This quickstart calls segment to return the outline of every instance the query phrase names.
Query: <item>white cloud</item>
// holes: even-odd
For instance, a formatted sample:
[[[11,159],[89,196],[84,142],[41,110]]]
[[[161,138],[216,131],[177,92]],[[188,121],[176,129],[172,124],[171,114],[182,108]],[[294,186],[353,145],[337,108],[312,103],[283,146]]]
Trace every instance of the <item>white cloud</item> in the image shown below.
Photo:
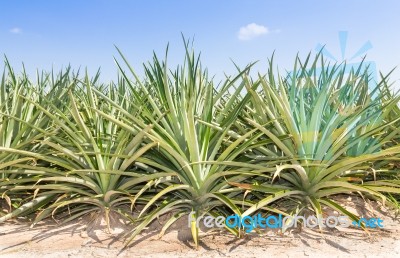
[[[13,27],[15,28],[10,29],[10,33],[17,34],[21,34],[22,33],[22,29],[17,27]]]
[[[239,29],[238,36],[239,40],[250,40],[265,34],[267,34],[270,32],[268,28],[264,26],[256,24],[257,23],[251,23]]]

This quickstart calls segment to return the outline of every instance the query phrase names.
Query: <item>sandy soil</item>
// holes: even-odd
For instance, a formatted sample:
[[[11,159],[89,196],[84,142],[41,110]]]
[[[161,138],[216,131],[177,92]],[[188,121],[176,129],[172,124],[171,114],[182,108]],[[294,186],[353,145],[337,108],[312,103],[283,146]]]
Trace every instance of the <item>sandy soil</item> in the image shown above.
[[[104,223],[100,223],[94,228],[88,229],[86,220],[82,220],[63,226],[57,226],[49,221],[30,230],[29,224],[20,220],[11,221],[0,225],[0,257],[7,257],[164,257],[197,257],[201,256],[214,257],[369,257],[400,257],[400,224],[398,220],[393,219],[392,214],[375,203],[363,205],[355,201],[354,197],[341,200],[347,201],[354,211],[365,217],[381,217],[384,221],[384,229],[371,229],[369,234],[362,230],[353,228],[339,228],[321,232],[308,229],[292,229],[284,233],[269,230],[260,235],[254,233],[239,239],[223,231],[212,230],[201,234],[201,243],[199,249],[195,250],[191,241],[190,231],[186,227],[187,218],[183,218],[169,231],[160,240],[158,237],[159,223],[157,222],[141,235],[136,240],[129,248],[123,249],[123,240],[118,237],[122,227],[116,227],[111,235],[107,233]]]

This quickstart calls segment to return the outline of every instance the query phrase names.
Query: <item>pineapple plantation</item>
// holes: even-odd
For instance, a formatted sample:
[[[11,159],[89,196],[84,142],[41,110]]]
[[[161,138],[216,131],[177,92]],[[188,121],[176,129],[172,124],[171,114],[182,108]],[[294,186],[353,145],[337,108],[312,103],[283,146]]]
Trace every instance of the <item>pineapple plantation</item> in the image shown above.
[[[75,73],[69,68],[57,73],[41,73],[33,80],[24,73],[16,74],[7,60],[0,84],[0,225],[16,218],[27,218],[33,226],[41,221],[53,220],[61,224],[89,216],[96,216],[105,220],[111,231],[115,217],[129,221],[129,229],[125,232],[126,245],[134,244],[137,237],[162,215],[169,215],[159,233],[163,234],[181,218],[192,221],[190,228],[194,246],[200,245],[199,230],[195,222],[200,216],[225,217],[232,215],[251,216],[261,213],[267,215],[296,215],[311,214],[322,216],[326,207],[354,220],[361,219],[339,201],[336,196],[358,196],[375,201],[395,212],[400,208],[400,122],[399,95],[391,91],[389,76],[381,74],[379,82],[373,82],[368,68],[359,67],[348,72],[345,64],[329,64],[321,54],[307,56],[305,60],[296,57],[292,71],[284,74],[276,70],[272,58],[266,74],[251,76],[252,64],[217,84],[186,42],[184,60],[180,66],[172,68],[167,65],[167,54],[162,60],[155,55],[152,61],[144,65],[144,76],[138,76],[122,53],[116,61],[120,74],[118,81],[105,84],[101,82],[100,74],[91,75]],[[241,238],[246,234],[243,227],[225,227],[225,232]]]

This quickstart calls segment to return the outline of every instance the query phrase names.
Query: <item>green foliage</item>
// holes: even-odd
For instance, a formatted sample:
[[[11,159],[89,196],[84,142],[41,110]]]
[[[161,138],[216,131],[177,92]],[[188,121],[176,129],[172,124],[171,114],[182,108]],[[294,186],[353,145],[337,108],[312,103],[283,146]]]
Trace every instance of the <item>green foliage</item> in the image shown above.
[[[268,75],[259,77],[256,82],[247,84],[249,93],[252,97],[244,118],[249,124],[263,132],[265,139],[272,140],[269,144],[258,146],[251,151],[258,160],[257,164],[269,165],[272,158],[284,159],[276,168],[270,180],[259,182],[253,187],[246,186],[246,189],[252,189],[268,194],[265,198],[260,200],[243,214],[248,215],[262,207],[271,203],[288,199],[294,201],[294,205],[289,205],[291,212],[300,211],[306,208],[312,209],[317,215],[321,215],[321,205],[325,205],[347,215],[347,211],[328,197],[342,193],[362,193],[385,202],[386,198],[382,193],[400,193],[400,185],[398,181],[376,180],[376,174],[380,172],[374,169],[373,162],[391,159],[400,152],[399,144],[387,146],[387,142],[393,140],[398,130],[391,130],[400,118],[391,115],[392,110],[398,107],[399,97],[384,98],[385,92],[381,92],[379,87],[372,87],[368,69],[362,70],[362,65],[346,74],[345,66],[327,66],[322,56],[317,56],[312,62],[309,55],[304,65],[297,57],[293,72],[285,77],[275,76],[271,60]],[[372,173],[375,180],[369,180]],[[323,68],[317,71],[317,65]]]
[[[357,68],[347,72],[345,65],[329,65],[319,53],[313,60],[310,54],[304,62],[297,58],[292,72],[282,75],[274,71],[272,59],[267,74],[253,78],[249,76],[252,65],[238,71],[234,77],[228,77],[217,86],[202,66],[200,60],[189,48],[189,42],[185,42],[185,56],[183,65],[171,70],[167,65],[167,53],[163,61],[155,55],[152,62],[144,65],[144,76],[140,79],[121,52],[122,63],[115,59],[121,75],[116,83],[103,84],[99,82],[99,72],[92,78],[73,73],[69,68],[57,75],[41,73],[34,82],[24,73],[16,76],[7,60],[0,86],[0,197],[9,212],[0,211],[0,223],[18,216],[33,216],[33,224],[50,217],[60,222],[67,222],[89,214],[97,213],[109,222],[111,213],[117,213],[133,222],[127,244],[160,215],[171,213],[171,219],[164,224],[161,235],[180,218],[194,212],[194,220],[201,215],[226,216],[236,213],[243,216],[262,211],[286,214],[303,212],[308,209],[320,216],[324,205],[353,218],[357,217],[331,198],[338,194],[357,194],[397,206],[400,192],[399,169],[400,148],[399,141],[400,129],[399,95],[391,93],[387,75],[383,76],[377,86],[373,88],[368,69]],[[198,245],[198,229],[193,222],[191,229],[194,241]],[[243,230],[226,228],[239,237]]]

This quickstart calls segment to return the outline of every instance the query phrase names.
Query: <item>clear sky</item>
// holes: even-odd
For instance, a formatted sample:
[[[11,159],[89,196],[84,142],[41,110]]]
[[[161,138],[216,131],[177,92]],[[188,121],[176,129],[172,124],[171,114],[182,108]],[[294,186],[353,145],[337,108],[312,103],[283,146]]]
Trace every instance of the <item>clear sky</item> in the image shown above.
[[[182,60],[184,52],[181,36],[181,32],[187,37],[194,38],[195,50],[202,52],[202,62],[216,78],[222,78],[223,72],[231,73],[235,71],[231,59],[242,67],[251,61],[260,60],[255,69],[266,72],[267,60],[275,49],[277,66],[289,69],[297,52],[303,56],[314,50],[318,44],[325,45],[327,50],[339,61],[343,60],[338,35],[339,31],[347,31],[348,35],[344,57],[349,60],[366,43],[367,60],[375,62],[378,69],[387,72],[396,66],[400,66],[400,1],[347,1],[343,0],[329,1],[228,1],[224,0],[216,1],[203,0],[185,1],[135,1],[117,0],[113,1],[71,0],[46,1],[42,0],[30,1],[16,1],[0,1],[0,53],[7,55],[17,71],[23,61],[30,74],[37,68],[44,69],[58,68],[71,64],[74,68],[87,67],[92,73],[101,67],[103,80],[115,79],[117,70],[112,57],[118,55],[113,44],[118,46],[128,58],[133,66],[140,72],[142,63],[151,59],[153,50],[163,56],[167,43],[170,43],[170,62],[173,66]],[[400,67],[392,77],[399,88]],[[350,62],[360,62],[361,56],[356,56]]]

